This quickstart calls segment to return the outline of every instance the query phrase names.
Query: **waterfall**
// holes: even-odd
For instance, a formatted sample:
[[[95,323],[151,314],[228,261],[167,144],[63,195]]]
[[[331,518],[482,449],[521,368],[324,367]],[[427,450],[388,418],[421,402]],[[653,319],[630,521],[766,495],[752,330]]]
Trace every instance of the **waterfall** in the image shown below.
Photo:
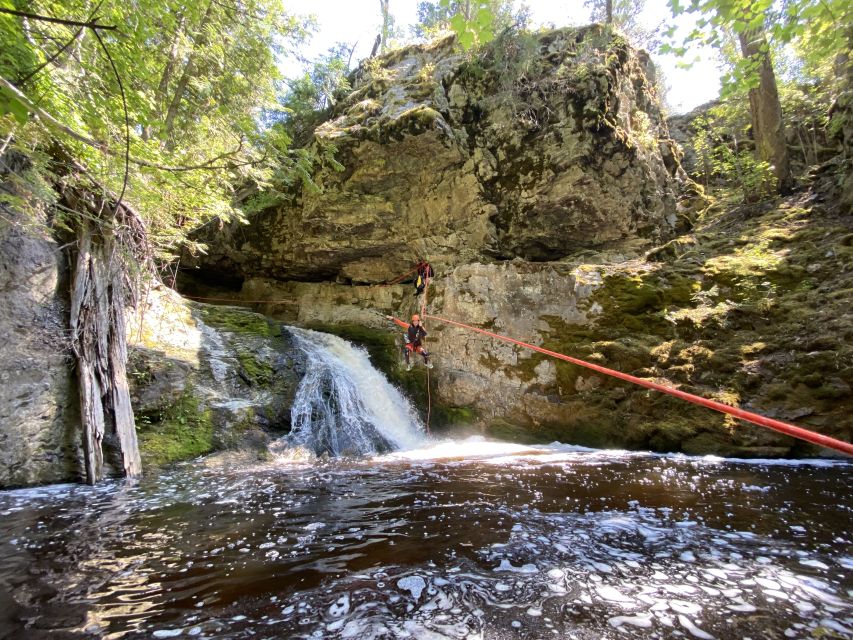
[[[366,351],[336,336],[298,328],[288,327],[297,345],[306,355],[306,372],[298,388],[291,412],[292,431],[285,439],[290,447],[303,447],[319,455],[367,455],[417,447],[424,442],[423,427],[409,401],[378,371],[371,365]]]

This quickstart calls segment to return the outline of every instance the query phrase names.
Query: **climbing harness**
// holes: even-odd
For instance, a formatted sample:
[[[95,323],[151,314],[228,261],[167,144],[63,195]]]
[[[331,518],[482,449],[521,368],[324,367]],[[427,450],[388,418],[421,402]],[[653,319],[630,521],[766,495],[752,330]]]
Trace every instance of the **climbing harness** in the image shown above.
[[[853,444],[848,443],[807,429],[773,419],[679,390],[673,387],[657,383],[594,364],[505,336],[459,322],[438,316],[424,314],[424,317],[489,336],[493,338],[512,343],[595,371],[599,373],[627,381],[651,389],[671,395],[695,404],[709,408],[817,445],[833,449],[849,455],[853,455]]]

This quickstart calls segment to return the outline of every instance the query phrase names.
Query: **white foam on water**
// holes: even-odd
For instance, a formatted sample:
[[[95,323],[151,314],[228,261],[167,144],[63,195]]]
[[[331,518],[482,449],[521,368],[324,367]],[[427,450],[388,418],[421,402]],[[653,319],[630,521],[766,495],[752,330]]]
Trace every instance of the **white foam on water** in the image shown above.
[[[642,628],[651,628],[652,624],[652,616],[648,615],[641,615],[639,616],[616,616],[608,619],[608,623],[615,628],[619,628],[623,625],[629,625]]]
[[[425,580],[419,576],[407,576],[398,580],[397,583],[398,588],[402,590],[409,591],[412,596],[415,600],[419,600],[422,593],[426,586]]]
[[[615,588],[610,586],[596,587],[599,596],[608,601],[621,603],[622,604],[634,604],[635,600],[623,594]]]
[[[713,640],[715,637],[701,629],[692,621],[683,614],[679,614],[678,619],[681,625],[693,636],[702,640]]]
[[[398,460],[427,461],[453,459],[468,459],[482,461],[487,458],[529,455],[535,456],[551,452],[546,446],[530,446],[498,441],[490,441],[478,436],[473,436],[464,440],[446,440],[430,444],[426,447],[393,452],[377,457],[378,461],[394,461]]]

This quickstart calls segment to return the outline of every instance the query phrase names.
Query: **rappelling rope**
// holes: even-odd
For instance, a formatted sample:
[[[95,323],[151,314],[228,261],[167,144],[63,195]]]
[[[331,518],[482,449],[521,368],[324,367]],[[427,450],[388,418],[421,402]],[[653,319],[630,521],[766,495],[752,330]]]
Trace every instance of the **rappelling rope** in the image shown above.
[[[430,369],[426,369],[427,375],[428,406],[426,426],[427,435],[430,435],[431,396],[430,381]],[[421,306],[421,316],[426,317],[427,295],[428,288],[429,286],[430,278],[427,277],[424,282],[425,285],[423,293],[423,298]]]
[[[428,367],[426,370],[427,381],[428,401],[428,408],[426,422],[426,432],[429,437],[431,435],[430,428],[431,406],[430,376],[430,370]]]
[[[839,451],[848,455],[853,455],[853,446],[849,443],[800,427],[763,416],[676,389],[670,386],[660,384],[591,363],[479,328],[434,315],[425,315],[425,317],[486,335],[503,341],[512,343],[607,375],[674,396],[692,403],[709,408],[808,442]]]
[[[430,278],[426,278],[424,282],[425,286],[424,285],[423,298],[420,313],[422,316],[426,314],[427,298],[427,294],[429,283]]]
[[[419,264],[404,274],[400,275],[393,279],[376,285],[382,287],[395,285],[400,283],[404,280],[409,276],[417,272],[420,266]]]

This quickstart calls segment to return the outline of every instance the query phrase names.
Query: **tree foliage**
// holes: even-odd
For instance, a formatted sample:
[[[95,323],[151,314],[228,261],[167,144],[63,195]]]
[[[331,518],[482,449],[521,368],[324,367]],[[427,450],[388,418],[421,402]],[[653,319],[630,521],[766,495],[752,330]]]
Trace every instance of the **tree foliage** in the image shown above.
[[[9,88],[0,93],[0,111],[10,114],[0,120],[0,135],[16,143],[35,137],[24,130],[39,130],[43,144],[57,144],[114,194],[125,191],[125,147],[128,143],[132,170],[128,172],[125,196],[146,218],[155,247],[164,258],[174,255],[189,229],[216,216],[226,219],[241,216],[232,201],[234,185],[249,180],[264,181],[271,170],[268,145],[261,128],[260,110],[275,103],[278,74],[276,57],[283,47],[303,37],[303,24],[284,11],[281,0],[137,0],[132,2],[77,0],[39,0],[19,6],[19,0],[0,0],[0,76],[62,126],[46,126],[45,117],[29,118],[34,108],[24,108]],[[116,26],[106,31],[1,13],[22,9],[37,15]]]
[[[834,60],[840,54],[844,53],[847,47],[845,29],[840,27],[853,24],[853,5],[846,0],[783,0],[779,3],[772,0],[690,0],[686,3],[681,0],[667,0],[674,16],[690,13],[697,15],[696,27],[678,44],[669,43],[661,46],[661,53],[674,52],[684,56],[692,44],[705,44],[724,52],[732,45],[731,35],[763,28],[767,38],[766,49],[778,51],[787,45],[795,46],[807,67],[816,68]],[[731,66],[723,79],[723,97],[738,87],[754,88],[758,86],[759,61],[751,58],[734,58],[727,56]],[[667,37],[674,38],[675,26],[667,31]]]
[[[513,0],[440,0],[436,1],[423,1],[418,4],[418,21],[412,29],[413,35],[419,38],[428,39],[434,37],[443,31],[451,30],[455,32],[463,48],[468,49],[477,44],[483,44],[493,39],[495,35],[509,28],[525,28],[529,22],[530,16],[529,8],[522,3],[517,9]]]
[[[656,48],[658,44],[658,33],[661,27],[649,28],[643,23],[640,17],[645,8],[646,0],[584,0],[584,4],[590,11],[591,22],[608,23],[608,5],[610,12],[610,24],[625,34],[633,45],[650,50]]]
[[[730,66],[723,78],[722,98],[727,99],[740,95],[749,97],[751,116],[751,133],[759,160],[768,162],[774,173],[779,189],[784,192],[792,187],[792,180],[785,125],[773,58],[786,49],[799,49],[806,67],[817,68],[822,60],[833,60],[846,52],[846,33],[837,27],[839,23],[849,25],[852,10],[849,2],[842,0],[712,0],[694,0],[685,5],[679,0],[668,0],[674,15],[693,13],[698,16],[695,29],[684,38],[680,46],[665,45],[661,51],[672,51],[683,55],[691,44],[698,42],[716,47]],[[673,36],[674,28],[667,34]],[[734,53],[738,48],[740,57]]]

